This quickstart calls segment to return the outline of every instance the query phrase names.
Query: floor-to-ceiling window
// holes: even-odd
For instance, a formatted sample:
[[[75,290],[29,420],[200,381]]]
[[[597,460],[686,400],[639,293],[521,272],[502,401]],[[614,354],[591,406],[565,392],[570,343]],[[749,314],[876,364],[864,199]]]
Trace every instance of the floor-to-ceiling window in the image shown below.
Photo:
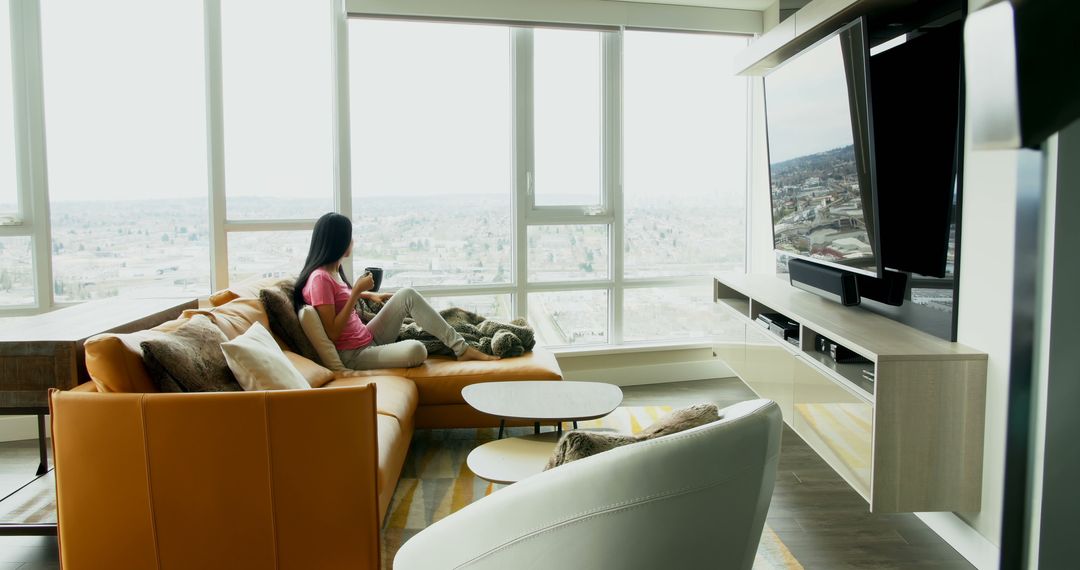
[[[297,274],[306,256],[311,234],[310,228],[292,229],[281,221],[310,220],[334,209],[332,73],[331,46],[332,1],[299,2],[292,0],[225,0],[220,2],[221,48],[220,54],[224,181],[229,282],[238,282],[253,278]]]
[[[507,27],[375,20],[351,20],[349,24],[353,220],[355,225],[355,263],[383,267],[387,286],[454,286],[510,283],[512,276],[511,186],[510,35]]]
[[[710,308],[710,274],[743,268],[745,257],[747,82],[727,71],[731,56],[745,45],[745,38],[715,35],[521,27],[355,18],[349,22],[352,193],[358,263],[385,267],[387,284],[425,287],[440,305],[459,304],[498,316],[525,314],[546,344],[568,346],[710,337],[723,332],[722,322]]]
[[[210,254],[208,228],[203,55],[203,16],[200,4],[134,0],[50,0],[41,3],[41,18],[53,284],[53,297],[58,304],[115,296],[203,295],[210,289]],[[132,25],[130,14],[138,14],[141,25]]]
[[[722,330],[708,311],[710,274],[743,267],[745,255],[746,80],[730,75],[730,58],[745,45],[744,37],[635,31],[344,17],[342,0],[293,1],[209,0],[182,8],[160,1],[10,0],[0,20],[0,41],[0,110],[16,110],[0,117],[0,306],[34,308],[117,295],[204,295],[231,282],[295,273],[306,253],[313,220],[326,211],[343,211],[354,220],[354,272],[370,265],[386,268],[385,287],[420,287],[438,307],[461,306],[497,318],[528,317],[548,346],[577,346],[704,338]],[[35,72],[42,76],[41,118],[33,108]]]
[[[722,335],[729,322],[704,309],[711,302],[711,282],[695,282],[695,278],[725,271],[743,271],[746,257],[747,137],[747,81],[730,73],[731,58],[747,44],[745,38],[717,35],[627,31],[623,37],[624,84],[623,89],[623,199],[624,337],[625,341]]]

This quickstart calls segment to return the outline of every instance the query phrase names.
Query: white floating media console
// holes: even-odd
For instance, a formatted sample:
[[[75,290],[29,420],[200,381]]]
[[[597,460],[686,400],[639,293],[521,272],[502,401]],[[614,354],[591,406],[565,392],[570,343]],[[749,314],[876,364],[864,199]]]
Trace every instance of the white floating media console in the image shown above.
[[[856,307],[845,307],[790,286],[784,279],[769,275],[721,275],[715,279],[715,301],[731,308],[743,322],[744,336],[741,341],[720,345],[716,354],[760,396],[779,402],[785,421],[855,489],[869,502],[871,512],[977,511],[980,507],[987,355]],[[761,313],[778,313],[799,324],[799,342],[795,346],[754,322]],[[814,347],[821,335],[869,360],[865,363],[837,363]],[[863,379],[872,373],[873,382]]]

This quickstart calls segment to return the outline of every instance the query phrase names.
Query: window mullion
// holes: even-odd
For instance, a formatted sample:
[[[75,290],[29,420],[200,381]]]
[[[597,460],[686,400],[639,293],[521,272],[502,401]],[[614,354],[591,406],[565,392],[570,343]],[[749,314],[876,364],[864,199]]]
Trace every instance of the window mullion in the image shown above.
[[[624,225],[622,191],[622,48],[623,31],[604,33],[602,69],[604,75],[603,86],[603,152],[603,198],[605,209],[611,213],[610,246],[610,272],[613,282],[612,292],[609,296],[610,309],[609,314],[610,327],[609,342],[613,344],[623,344],[623,325]]]
[[[223,104],[221,0],[204,0],[204,41],[205,51],[207,159],[209,211],[211,274],[211,290],[219,290],[228,287],[229,282],[227,236],[226,231],[226,212]]]
[[[333,131],[334,173],[334,197],[335,211],[352,218],[351,166],[350,111],[348,41],[347,17],[344,0],[333,0],[332,27],[332,81],[331,92],[334,99],[332,114],[334,125]],[[342,262],[347,275],[354,275],[351,255]]]
[[[40,4],[37,0],[11,2],[14,99],[16,114],[16,139],[20,213],[32,238],[35,298],[38,309],[49,310],[53,305],[52,263],[45,137]]]
[[[513,186],[512,208],[513,212],[513,248],[512,263],[514,270],[514,312],[516,317],[527,317],[527,213],[533,208],[533,196],[531,192],[531,181],[534,169],[533,136],[533,83],[532,30],[525,28],[511,28],[511,59],[513,131],[513,162],[512,166]]]

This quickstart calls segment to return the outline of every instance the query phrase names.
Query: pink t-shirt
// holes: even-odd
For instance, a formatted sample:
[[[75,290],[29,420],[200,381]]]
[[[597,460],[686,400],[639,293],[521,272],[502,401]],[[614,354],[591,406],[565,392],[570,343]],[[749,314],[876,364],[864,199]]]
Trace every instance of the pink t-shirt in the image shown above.
[[[317,307],[321,305],[333,305],[335,313],[340,312],[348,301],[352,290],[346,285],[338,281],[326,269],[318,268],[311,273],[302,291],[303,297],[308,304]],[[373,342],[372,334],[360,319],[354,309],[334,344],[338,350],[352,350],[367,346]]]

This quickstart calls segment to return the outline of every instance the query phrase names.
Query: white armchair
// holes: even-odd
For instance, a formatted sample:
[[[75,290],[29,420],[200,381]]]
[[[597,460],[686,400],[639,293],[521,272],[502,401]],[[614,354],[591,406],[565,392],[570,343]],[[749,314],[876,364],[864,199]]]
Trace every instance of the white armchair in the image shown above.
[[[782,423],[779,407],[770,400],[752,400],[724,408],[721,420],[680,433],[625,446],[546,471],[497,492],[428,527],[404,544],[394,560],[394,570],[489,569],[575,569],[696,568],[749,570],[753,563],[773,491],[780,446]]]

